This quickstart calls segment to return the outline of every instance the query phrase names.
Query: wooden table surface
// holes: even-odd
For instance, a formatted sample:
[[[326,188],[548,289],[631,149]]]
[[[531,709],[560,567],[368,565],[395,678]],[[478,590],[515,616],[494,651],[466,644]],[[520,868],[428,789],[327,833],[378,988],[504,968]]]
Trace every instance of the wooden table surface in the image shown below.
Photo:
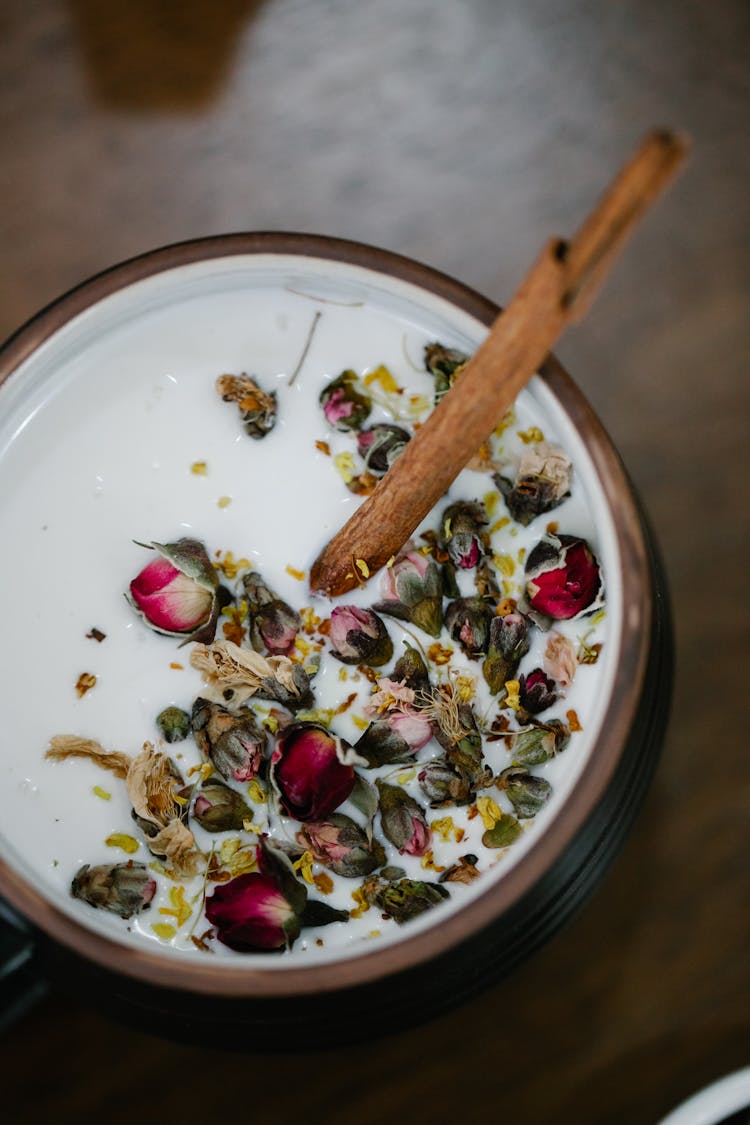
[[[747,430],[750,167],[750,9],[745,0],[373,0],[363,5],[344,0],[129,0],[116,6],[91,0],[2,0],[0,7],[0,333],[3,337],[58,293],[115,261],[172,240],[233,230],[283,228],[351,236],[420,258],[503,302],[548,234],[570,234],[618,163],[647,128],[661,123],[686,129],[695,140],[691,165],[669,197],[648,217],[589,319],[568,334],[558,352],[602,416],[648,506],[668,566],[676,618],[678,661],[672,725],[659,771],[624,851],[601,889],[572,924],[512,977],[448,1017],[373,1044],[331,1051],[257,1056],[219,1055],[122,1030],[81,1002],[50,996],[8,1032],[0,1050],[4,1109],[37,1109],[46,1121],[167,1121],[273,1120],[375,1123],[385,1120],[648,1125],[700,1085],[750,1062],[750,974],[748,904],[750,761],[747,732],[748,612]],[[3,581],[14,580],[15,555],[6,545]]]

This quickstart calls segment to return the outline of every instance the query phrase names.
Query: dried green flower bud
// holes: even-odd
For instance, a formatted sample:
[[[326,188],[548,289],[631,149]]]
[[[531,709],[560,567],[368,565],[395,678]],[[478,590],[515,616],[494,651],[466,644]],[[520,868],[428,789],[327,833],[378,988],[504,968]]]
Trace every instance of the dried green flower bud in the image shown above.
[[[220,705],[199,697],[194,704],[192,714],[192,725],[195,740],[200,750],[211,762],[223,778],[236,781],[248,781],[256,776],[260,768],[266,743],[266,736],[256,723],[253,713],[248,709],[235,714]]]
[[[404,652],[397,660],[390,678],[394,681],[403,683],[414,691],[426,691],[429,687],[429,676],[427,666],[420,652],[415,648],[406,643]]]
[[[526,526],[537,516],[556,507],[569,492],[572,465],[570,460],[562,450],[545,443],[539,443],[530,447],[524,454],[514,481],[499,474],[492,476],[497,487],[503,493],[507,507],[515,521]]]
[[[91,867],[87,864],[81,867],[72,880],[71,891],[73,896],[86,902],[93,907],[111,912],[127,919],[147,908],[150,904],[156,892],[156,883],[144,865],[131,860],[125,863],[100,865]]]
[[[389,884],[373,876],[363,883],[362,890],[367,901],[395,920],[400,925],[415,917],[448,898],[450,894],[443,885],[405,878]]]
[[[534,817],[547,802],[552,794],[552,786],[546,779],[532,775],[523,766],[511,766],[500,773],[495,782],[498,788],[506,792],[518,817],[525,819]]]
[[[461,702],[455,712],[444,712],[438,709],[437,726],[435,737],[445,750],[447,763],[450,768],[467,785],[469,799],[473,799],[478,789],[486,787],[491,781],[491,773],[484,762],[482,737],[477,725],[473,709],[469,703]]]
[[[455,379],[468,360],[468,356],[459,350],[448,348],[438,343],[433,343],[425,347],[424,354],[425,367],[435,378],[435,389],[434,400],[436,405],[452,386]]]
[[[257,693],[258,698],[270,699],[280,704],[284,707],[293,712],[310,709],[315,705],[309,677],[317,672],[317,666],[313,665],[311,660],[307,670],[300,664],[294,663],[292,669],[292,678],[296,691],[292,691],[273,676],[267,677],[261,680],[261,686]]]
[[[569,727],[561,720],[553,719],[545,723],[534,721],[530,727],[513,735],[512,749],[513,763],[526,766],[540,765],[554,757],[567,746],[570,735]]]
[[[468,657],[475,659],[487,651],[490,639],[490,628],[493,621],[493,605],[480,597],[458,598],[447,606],[445,617],[445,624],[452,638],[459,643]]]
[[[523,830],[517,819],[510,814],[503,813],[492,828],[485,831],[482,837],[482,843],[489,848],[503,848],[512,844],[521,834]]]
[[[377,839],[368,839],[367,833],[348,816],[334,812],[328,816],[326,820],[306,823],[297,834],[298,843],[312,854],[314,859],[342,877],[354,878],[370,874],[385,863],[385,851]]]
[[[381,666],[389,661],[393,654],[393,645],[384,623],[374,611],[351,605],[338,605],[331,611],[329,636],[332,654],[340,661],[347,664],[365,664],[376,667]]]
[[[488,522],[484,507],[481,503],[461,501],[450,505],[441,516],[439,543],[446,550],[455,566],[462,569],[471,569],[477,566],[484,552],[482,529]]]
[[[368,726],[354,746],[356,753],[367,762],[368,768],[376,768],[384,765],[395,764],[413,760],[415,750],[387,721],[375,721]]]
[[[348,431],[361,429],[371,410],[371,400],[357,390],[359,380],[354,370],[345,370],[340,376],[329,383],[320,394],[319,399],[328,423],[337,430]]]
[[[202,784],[192,808],[192,816],[205,831],[218,832],[242,829],[245,820],[252,820],[252,810],[237,791],[215,778],[210,778]]]
[[[434,560],[428,558],[417,551],[409,549],[408,543],[391,567],[385,567],[381,573],[381,591],[385,597],[372,608],[398,619],[410,622],[436,638],[440,634],[442,623],[442,586],[440,570]]]
[[[382,829],[386,839],[398,849],[400,854],[419,856],[424,855],[431,845],[432,835],[423,810],[415,800],[399,786],[389,785],[378,778],[376,785],[378,790]]]
[[[277,402],[276,392],[264,392],[255,379],[245,374],[238,376],[225,374],[218,377],[215,385],[224,402],[236,402],[245,430],[252,438],[259,440],[266,436],[273,428],[276,422]]]
[[[526,617],[517,611],[501,617],[493,617],[490,626],[487,654],[482,667],[483,675],[492,693],[497,694],[503,690],[506,681],[513,679],[522,658],[529,649],[528,632],[529,626]]]
[[[156,723],[164,740],[169,743],[182,741],[190,734],[191,724],[190,714],[173,705],[166,708],[157,716]]]
[[[411,436],[406,430],[399,426],[387,423],[380,423],[359,433],[357,439],[358,451],[365,461],[366,468],[377,475],[382,475],[387,471],[402,452]]]
[[[247,599],[251,641],[256,651],[262,652],[267,651],[274,655],[285,655],[293,648],[301,623],[299,614],[286,603],[277,597],[264,582],[260,574],[255,571],[243,576],[243,587]]]
[[[467,779],[459,774],[445,759],[433,759],[418,774],[419,785],[429,802],[431,807],[435,808],[453,805],[460,806],[469,804],[473,798],[471,787]]]

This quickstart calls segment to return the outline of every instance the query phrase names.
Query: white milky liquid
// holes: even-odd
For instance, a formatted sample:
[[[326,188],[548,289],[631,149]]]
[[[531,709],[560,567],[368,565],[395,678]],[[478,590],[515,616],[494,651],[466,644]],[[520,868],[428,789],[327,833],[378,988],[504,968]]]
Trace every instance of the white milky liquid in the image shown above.
[[[348,367],[363,375],[384,363],[408,394],[432,396],[434,380],[421,369],[424,344],[435,340],[471,352],[486,334],[483,326],[439,299],[356,267],[251,255],[190,266],[144,281],[90,309],[53,337],[0,390],[0,525],[6,561],[0,608],[4,631],[1,671],[3,718],[0,746],[4,796],[0,846],[9,863],[68,915],[115,940],[143,943],[165,955],[204,959],[187,937],[208,927],[195,911],[171,942],[160,940],[151,925],[176,919],[162,914],[171,884],[162,876],[152,908],[127,922],[71,898],[70,879],[82,864],[121,862],[129,857],[103,842],[113,831],[136,835],[124,784],[85,760],[51,764],[43,758],[51,736],[71,732],[134,755],[146,740],[158,740],[154,717],[169,703],[189,710],[202,682],[177,641],[150,632],[122,595],[150,557],[133,540],[169,542],[188,535],[204,542],[212,558],[219,551],[246,557],[278,595],[296,608],[313,605],[321,618],[331,613],[286,567],[307,573],[316,554],[359,504],[315,440],[328,442],[332,453],[356,449],[354,436],[331,431],[317,402],[321,389]],[[467,831],[461,843],[435,841],[436,863],[444,866],[473,851],[483,875],[470,886],[449,883],[450,901],[402,928],[373,909],[348,923],[305,931],[285,957],[234,953],[213,942],[222,959],[269,967],[356,954],[435,923],[498,879],[523,857],[563,804],[592,753],[613,676],[620,616],[614,531],[586,451],[547,388],[536,379],[518,401],[516,421],[499,441],[510,464],[525,448],[517,434],[535,425],[569,454],[574,466],[571,498],[526,529],[512,523],[492,534],[492,550],[516,560],[539,541],[550,518],[566,533],[586,537],[602,561],[608,597],[607,616],[588,640],[604,643],[598,664],[580,667],[568,693],[540,717],[547,720],[575,709],[583,728],[556,759],[531,771],[553,783],[553,798],[512,847],[499,852],[482,848],[482,819],[467,820],[465,808],[428,810],[429,821],[449,815]],[[222,403],[214,387],[217,374],[252,373],[264,389],[278,392],[278,425],[267,438],[255,442],[243,432],[235,405]],[[331,724],[334,732],[353,743],[361,734],[352,716],[361,716],[372,686],[351,667],[346,683],[338,677],[342,664],[327,656],[313,684],[317,707],[332,707],[356,689],[358,701]],[[481,499],[495,490],[490,476],[466,471],[451,489],[450,498]],[[397,659],[406,640],[428,647],[435,639],[385,617]],[[477,715],[491,720],[498,710],[482,682],[480,662],[462,661],[478,682]],[[420,860],[389,850],[389,860],[416,878],[438,879]],[[349,910],[359,880],[337,879],[327,902]],[[183,773],[200,759],[191,739],[168,748]],[[511,763],[503,741],[485,744],[485,759],[495,773]],[[340,602],[369,605],[381,598],[378,578]],[[540,666],[546,639],[537,629],[520,671]],[[322,313],[295,385],[288,385],[317,312]],[[96,686],[80,699],[74,686],[83,671],[96,675]],[[590,627],[585,619],[558,625],[576,642]],[[195,826],[197,842],[206,849],[237,832],[210,836]],[[434,739],[416,756],[421,763],[442,753]],[[200,877],[184,886],[189,905],[203,886]],[[472,571],[459,576],[463,594],[474,593]],[[276,819],[272,832],[291,836],[295,826]],[[524,567],[519,563],[510,579],[519,595]],[[101,644],[85,636],[94,625],[107,635]],[[510,812],[506,796],[493,788],[486,792]],[[394,418],[377,407],[366,424]],[[445,500],[423,526],[435,529]],[[142,841],[134,860],[153,861]],[[205,476],[190,471],[196,461],[206,461]],[[372,780],[395,770],[362,771]],[[94,785],[112,793],[108,801],[95,795]],[[256,820],[264,824],[268,808],[258,805]],[[507,513],[501,499],[491,522]],[[408,789],[425,805],[415,780]],[[433,682],[445,671],[430,665]]]

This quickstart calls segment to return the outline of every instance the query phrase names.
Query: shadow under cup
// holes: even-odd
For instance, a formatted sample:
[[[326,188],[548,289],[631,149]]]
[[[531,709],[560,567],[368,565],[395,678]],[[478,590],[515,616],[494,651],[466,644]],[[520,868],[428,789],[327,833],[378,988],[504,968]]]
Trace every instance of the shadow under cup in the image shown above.
[[[563,436],[593,512],[606,582],[610,633],[602,693],[578,767],[557,807],[514,862],[497,877],[480,877],[455,909],[439,908],[400,928],[396,940],[362,949],[339,951],[310,964],[294,956],[228,958],[166,951],[157,944],[129,942],[60,892],[29,865],[18,840],[1,840],[0,889],[13,932],[4,983],[6,1005],[16,1004],[45,980],[137,1027],[174,1038],[207,1043],[234,1042],[232,1030],[264,1032],[250,1040],[253,1050],[275,1047],[280,1033],[294,1029],[293,1042],[322,1045],[340,1042],[342,1026],[349,1041],[418,1023],[481,991],[489,982],[509,972],[556,932],[591,894],[623,842],[644,796],[663,741],[671,696],[672,640],[665,580],[648,526],[616,451],[582,394],[552,356],[526,390]],[[225,316],[233,318],[244,288],[273,284],[329,308],[371,302],[475,348],[499,311],[492,303],[450,278],[410,260],[360,244],[307,235],[262,233],[224,236],[167,247],[132,260],[99,275],[52,304],[11,338],[0,354],[0,473],[4,467],[3,421],[23,413],[24,397],[64,395],[67,386],[55,369],[68,369],[95,339],[151,320],[173,304],[198,298],[215,303],[227,295]],[[221,324],[206,321],[205,336],[221,357]],[[34,741],[30,776],[44,757]]]

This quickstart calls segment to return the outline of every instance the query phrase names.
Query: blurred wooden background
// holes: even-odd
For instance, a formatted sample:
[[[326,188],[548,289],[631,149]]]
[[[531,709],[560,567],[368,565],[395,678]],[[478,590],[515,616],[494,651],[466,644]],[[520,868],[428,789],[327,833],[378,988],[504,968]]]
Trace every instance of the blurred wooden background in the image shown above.
[[[4,1108],[36,1109],[54,1121],[209,1120],[234,1119],[376,1123],[391,1115],[402,1120],[648,1125],[703,1083],[750,1062],[750,973],[748,907],[750,760],[747,737],[748,581],[748,478],[739,458],[747,445],[750,242],[750,6],[742,0],[368,0],[122,0],[2,0],[0,10],[0,336],[5,336],[46,302],[100,268],[154,246],[193,236],[243,229],[294,229],[354,237],[422,259],[503,302],[548,234],[570,234],[611,174],[648,126],[665,124],[686,129],[695,140],[691,165],[669,197],[648,217],[589,319],[567,336],[558,352],[590,398],[618,445],[655,523],[672,584],[679,655],[672,730],[655,783],[625,850],[601,890],[572,925],[515,975],[452,1015],[364,1048],[345,1045],[333,1052],[241,1058],[177,1046],[122,1030],[80,1003],[49,997],[9,1032],[0,1050]],[[12,581],[18,550],[6,546],[3,581]]]

